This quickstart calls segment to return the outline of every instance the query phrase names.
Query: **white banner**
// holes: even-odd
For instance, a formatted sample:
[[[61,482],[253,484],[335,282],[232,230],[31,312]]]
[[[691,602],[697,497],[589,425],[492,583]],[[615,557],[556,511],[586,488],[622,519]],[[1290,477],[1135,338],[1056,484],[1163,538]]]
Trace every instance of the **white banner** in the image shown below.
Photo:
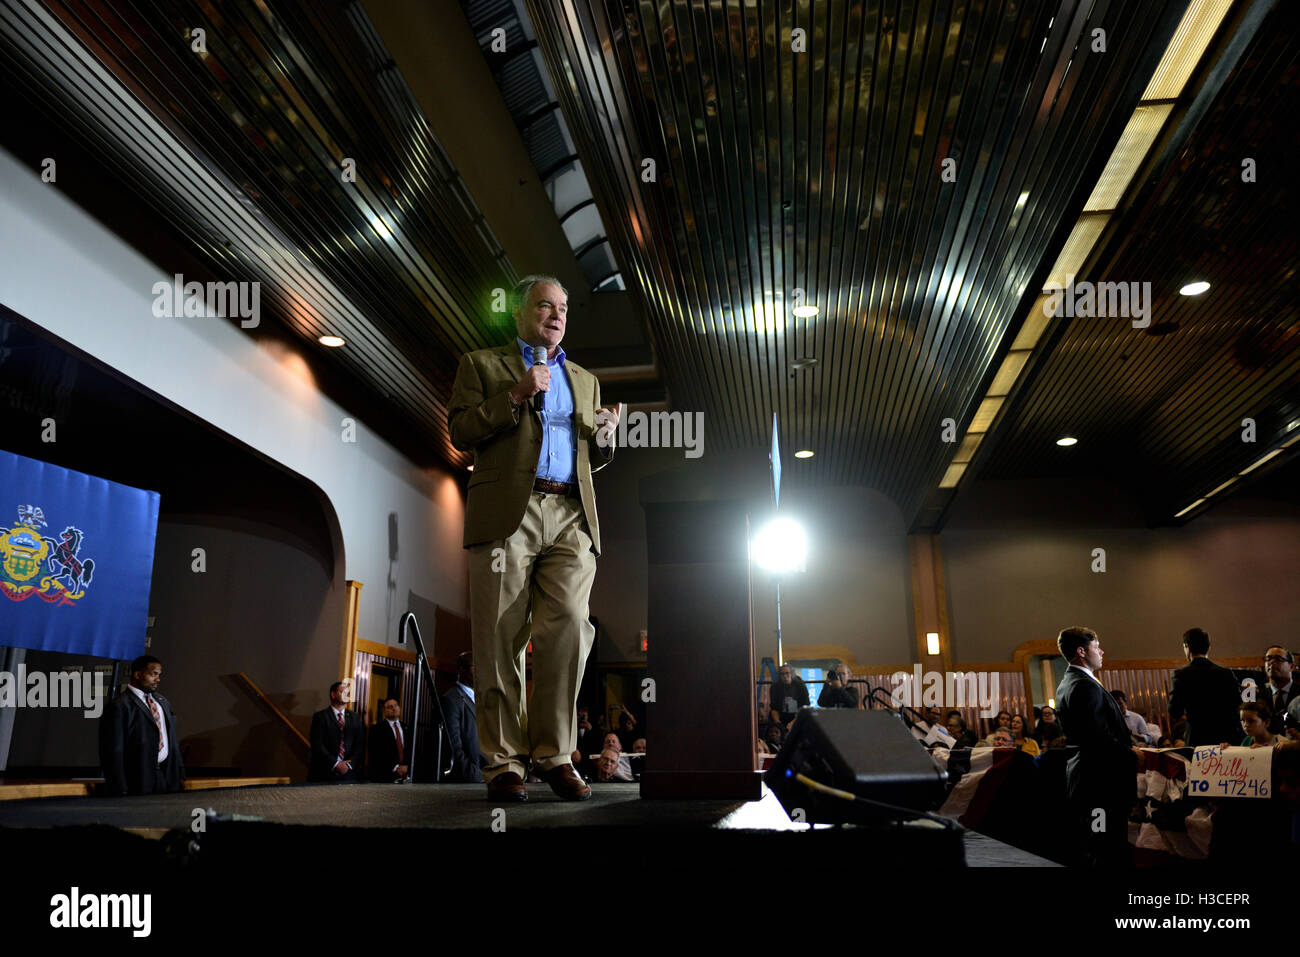
[[[1188,768],[1188,797],[1225,797],[1268,798],[1271,793],[1271,761],[1273,749],[1269,746],[1260,748],[1208,746],[1195,749]]]

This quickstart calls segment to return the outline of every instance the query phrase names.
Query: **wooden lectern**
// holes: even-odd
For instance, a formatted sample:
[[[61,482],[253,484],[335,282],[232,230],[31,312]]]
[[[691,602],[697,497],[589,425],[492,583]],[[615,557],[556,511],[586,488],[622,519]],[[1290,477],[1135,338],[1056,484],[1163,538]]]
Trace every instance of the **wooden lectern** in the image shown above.
[[[647,673],[654,680],[655,701],[646,705],[651,744],[641,782],[641,796],[647,798],[710,798],[754,800],[761,798],[761,774],[756,769],[756,715],[748,547],[748,518],[744,504],[732,501],[644,502],[647,527],[648,572]]]

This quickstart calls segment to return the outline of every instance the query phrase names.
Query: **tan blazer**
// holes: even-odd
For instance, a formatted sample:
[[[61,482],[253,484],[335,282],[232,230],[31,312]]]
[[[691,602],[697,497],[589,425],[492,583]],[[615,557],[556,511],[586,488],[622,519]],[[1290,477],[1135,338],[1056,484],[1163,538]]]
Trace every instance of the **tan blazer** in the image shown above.
[[[463,547],[506,538],[515,532],[521,523],[536,475],[542,440],[541,417],[528,402],[513,408],[507,391],[523,378],[526,368],[517,342],[512,340],[508,345],[467,353],[460,360],[447,416],[452,445],[460,451],[474,451],[475,467],[469,483]],[[564,364],[572,391],[575,411],[576,471],[583,508],[595,554],[600,553],[600,536],[591,474],[612,460],[613,448],[602,451],[595,443],[595,412],[601,407],[599,382],[594,376],[566,357]]]

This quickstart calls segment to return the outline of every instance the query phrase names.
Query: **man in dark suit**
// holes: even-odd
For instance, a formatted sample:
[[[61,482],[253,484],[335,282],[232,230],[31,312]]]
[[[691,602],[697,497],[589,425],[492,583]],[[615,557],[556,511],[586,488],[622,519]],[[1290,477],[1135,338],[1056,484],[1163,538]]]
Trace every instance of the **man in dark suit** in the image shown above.
[[[1264,668],[1268,681],[1259,691],[1258,700],[1268,707],[1273,716],[1269,731],[1275,734],[1284,734],[1286,713],[1291,704],[1300,697],[1300,685],[1294,684],[1292,675],[1293,659],[1291,652],[1280,646],[1270,646],[1264,655]]]
[[[1069,742],[1066,774],[1067,792],[1087,861],[1094,866],[1129,866],[1132,862],[1127,836],[1128,817],[1136,798],[1136,758],[1122,710],[1095,675],[1102,667],[1104,653],[1094,630],[1075,626],[1064,630],[1058,635],[1058,648],[1069,664],[1056,693],[1057,719]]]
[[[151,656],[140,656],[132,662],[130,683],[105,711],[100,722],[100,757],[107,793],[114,796],[172,792],[180,791],[184,775],[174,714],[167,699],[157,693],[162,671],[161,661]]]
[[[1214,664],[1208,657],[1210,637],[1203,629],[1193,628],[1184,634],[1183,651],[1190,664],[1173,672],[1169,703],[1170,720],[1174,723],[1185,715],[1187,721],[1186,744],[1192,747],[1240,742],[1243,736],[1239,715],[1241,696],[1238,680],[1230,670]]]
[[[365,740],[363,727],[359,717],[347,708],[346,699],[351,685],[340,681],[331,685],[329,693],[331,705],[313,715],[310,734],[311,754],[307,781],[330,783],[354,783],[360,780],[364,769]]]
[[[476,718],[473,658],[472,653],[466,652],[457,657],[457,684],[442,697],[442,706],[449,746],[450,771],[446,781],[462,783],[483,783],[482,767],[484,759],[479,749]]]
[[[409,731],[401,722],[401,706],[397,699],[390,697],[382,702],[382,720],[375,723],[370,729],[366,753],[369,761],[368,778],[372,783],[395,783],[405,779],[409,771],[409,760],[408,751]]]

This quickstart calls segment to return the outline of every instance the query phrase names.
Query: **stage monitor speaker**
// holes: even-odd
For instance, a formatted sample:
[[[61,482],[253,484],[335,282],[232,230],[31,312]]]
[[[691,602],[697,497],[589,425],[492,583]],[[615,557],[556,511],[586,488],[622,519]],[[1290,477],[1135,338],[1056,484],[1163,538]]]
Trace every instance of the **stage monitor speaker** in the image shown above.
[[[800,709],[784,745],[767,772],[765,780],[792,819],[813,823],[874,823],[906,816],[813,789],[796,779],[799,773],[821,784],[863,798],[914,811],[929,811],[941,802],[947,775],[897,716],[885,710],[816,709]]]

